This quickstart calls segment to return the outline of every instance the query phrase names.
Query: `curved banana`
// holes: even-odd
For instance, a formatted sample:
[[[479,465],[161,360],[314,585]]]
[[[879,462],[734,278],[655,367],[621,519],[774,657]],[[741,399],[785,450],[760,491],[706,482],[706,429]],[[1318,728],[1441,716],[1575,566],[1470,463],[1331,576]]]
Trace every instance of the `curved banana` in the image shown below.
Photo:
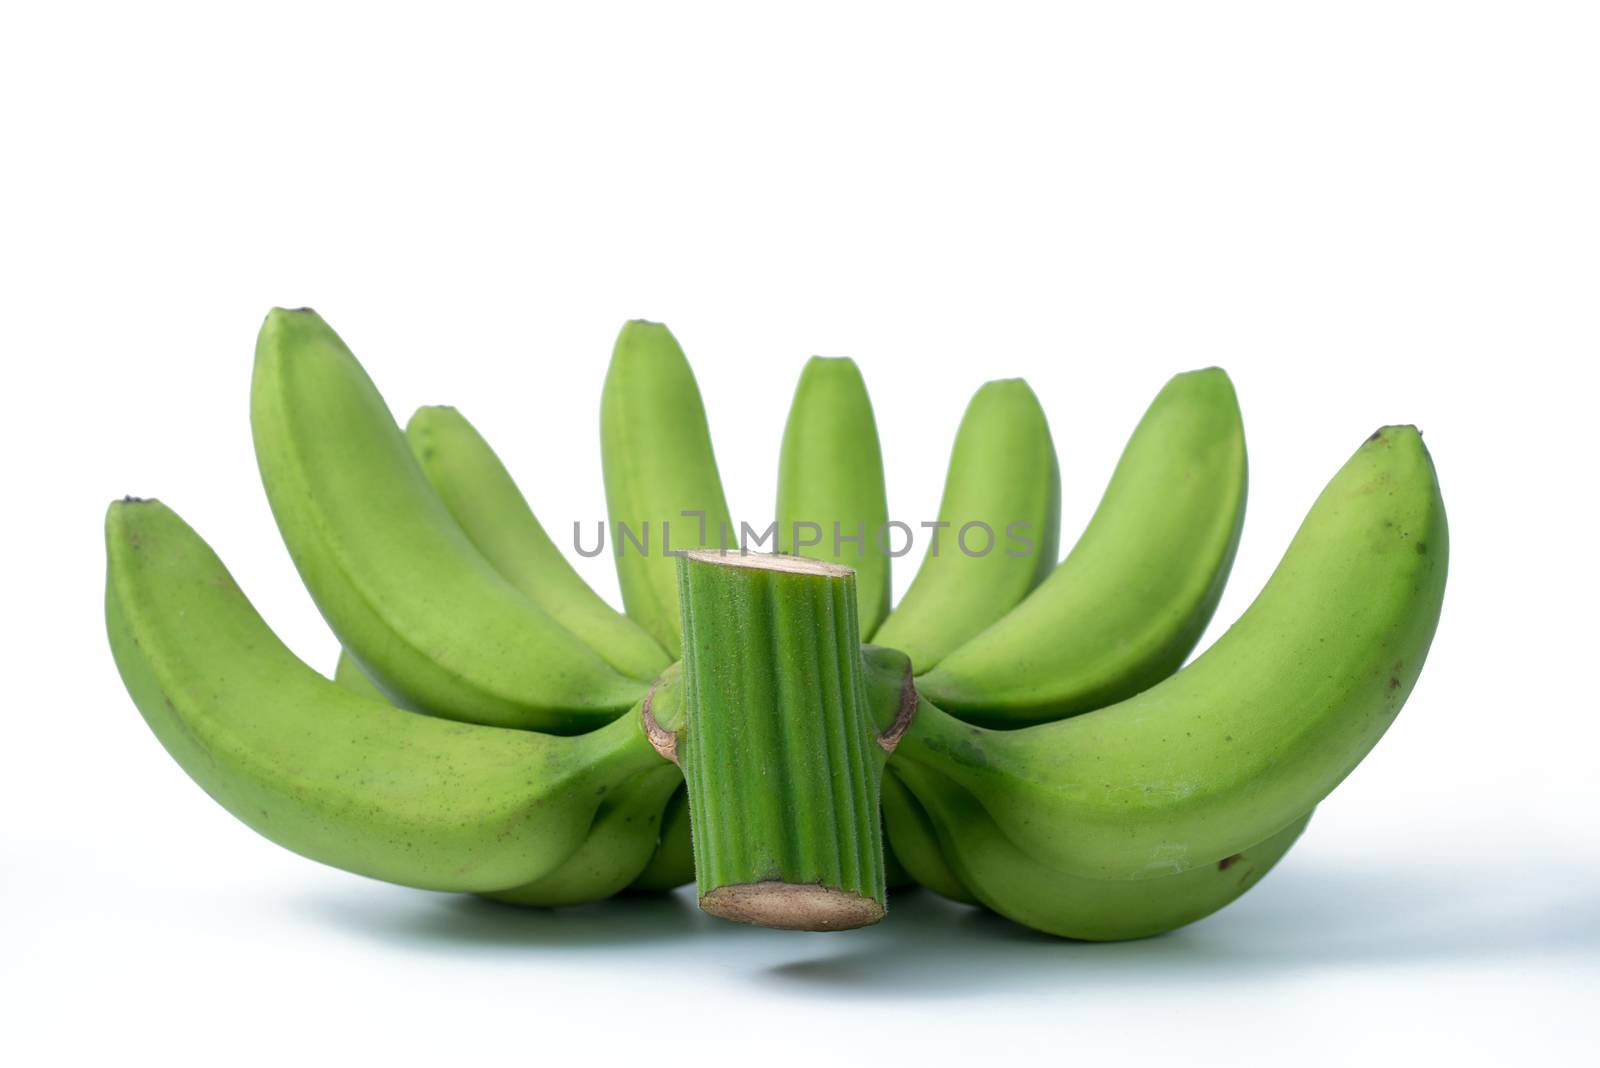
[[[907,769],[908,780],[920,784],[917,796],[928,800],[925,818],[934,826],[942,856],[958,874],[960,888],[973,894],[988,909],[1031,928],[1064,937],[1093,941],[1140,939],[1192,923],[1231,903],[1253,886],[1289,851],[1309,820],[1309,815],[1295,820],[1269,838],[1222,859],[1173,874],[1141,879],[1093,879],[1054,872],[1011,842],[973,795],[948,782],[929,782],[938,776],[922,768]]]
[[[560,867],[582,844],[606,798],[664,765],[646,738],[637,712],[578,738],[463,724],[404,712],[328,681],[298,660],[260,618],[208,544],[160,502],[130,500],[112,504],[106,520],[107,570],[106,613],[109,642],[127,689],[162,745],[204,790],[242,821],[273,841],[307,857],[360,874],[427,889],[486,892],[529,884]]]
[[[1251,607],[1213,647],[1173,677],[1126,701],[1071,719],[1016,730],[993,731],[963,723],[924,701],[893,757],[900,779],[916,790],[918,769],[943,776],[970,793],[1014,846],[1046,868],[1088,879],[1143,879],[1212,864],[1266,840],[1321,801],[1362,759],[1393,720],[1418,677],[1440,615],[1449,552],[1446,517],[1432,463],[1415,427],[1386,427],[1368,439],[1321,493],[1274,574]]]
[[[618,672],[644,681],[653,679],[671,663],[663,649],[636,623],[614,609],[589,587],[543,528],[497,455],[473,426],[454,407],[432,406],[418,409],[404,430],[423,472],[467,536],[500,575],[594,651]]]
[[[880,787],[887,844],[914,882],[948,899],[968,904],[978,904],[977,900],[966,888],[947,862],[935,826],[913,793],[901,783],[891,767],[883,776]]]
[[[909,589],[870,640],[906,652],[919,674],[934,668],[945,656],[1010,611],[1051,572],[1057,561],[1060,513],[1059,469],[1047,421],[1034,393],[1022,379],[991,381],[978,390],[963,416],[952,453],[936,528],[929,540],[928,551]]]
[[[577,850],[555,870],[528,884],[484,895],[510,903],[550,907],[601,900],[625,889],[652,892],[669,890],[693,880],[693,864],[686,802],[681,772],[670,766],[634,778],[601,802],[592,826]],[[347,654],[341,651],[334,681],[350,691],[388,704],[388,699]]]
[[[675,659],[682,654],[675,555],[678,550],[736,545],[739,533],[732,525],[713,451],[703,404],[694,376],[679,344],[663,324],[635,320],[626,324],[618,336],[602,392],[601,421],[602,462],[617,570],[626,611]]]
[[[645,869],[627,888],[632,891],[643,892],[663,892],[693,882],[694,872],[687,794],[680,775],[679,787],[669,801],[660,820],[659,844]]]
[[[583,842],[559,867],[531,883],[483,895],[511,903],[547,907],[591,902],[610,897],[622,890],[667,891],[694,879],[682,775],[673,764],[639,775],[604,798]],[[341,652],[334,681],[352,692],[388,704],[387,698],[348,655]],[[654,698],[658,705],[675,698],[673,692],[659,687]]]
[[[654,859],[661,840],[662,819],[669,801],[684,779],[675,767],[665,766],[639,776],[602,801],[586,839],[559,868],[532,883],[484,895],[508,903],[533,906],[554,907],[592,902],[612,896],[640,880]]]
[[[423,474],[376,388],[338,336],[314,312],[273,310],[259,336],[252,387],[251,421],[260,471],[280,530],[308,590],[342,644],[397,703],[453,719],[565,733],[589,730],[611,721],[642,697],[647,686],[616,672],[582,642],[506,582],[467,538]]]
[[[863,641],[870,637],[889,612],[891,591],[891,560],[886,546],[888,514],[882,457],[872,405],[859,369],[851,359],[812,357],[801,374],[783,434],[777,492],[778,551],[851,567],[856,573],[858,615]]]
[[[1134,431],[1092,520],[1067,558],[1019,606],[944,658],[918,681],[918,690],[945,711],[992,728],[1023,726],[1072,716],[1130,697],[1172,674],[1198,642],[1219,601],[1235,554],[1245,512],[1247,465],[1242,423],[1233,386],[1221,368],[1176,375],[1159,393]]]

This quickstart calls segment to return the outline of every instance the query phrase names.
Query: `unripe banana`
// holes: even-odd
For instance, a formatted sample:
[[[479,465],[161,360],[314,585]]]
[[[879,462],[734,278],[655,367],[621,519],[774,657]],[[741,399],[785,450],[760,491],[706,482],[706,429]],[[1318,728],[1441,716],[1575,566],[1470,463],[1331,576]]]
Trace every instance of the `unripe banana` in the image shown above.
[[[645,681],[653,679],[671,663],[665,652],[639,625],[615,610],[588,586],[543,528],[497,455],[472,425],[453,406],[420,407],[406,426],[406,436],[423,471],[467,536],[500,575],[621,673]]]
[[[892,769],[883,776],[881,784],[881,799],[888,845],[914,882],[948,899],[968,904],[978,904],[977,900],[951,868],[945,857],[935,826],[913,793],[901,783]]]
[[[260,331],[252,389],[252,426],[261,473],[280,531],[308,589],[341,643],[396,702],[449,718],[564,733],[589,730],[614,719],[643,696],[646,685],[617,673],[587,646],[507,583],[469,541],[425,477],[377,390],[341,340],[314,312],[273,310]]]
[[[889,611],[891,591],[891,560],[886,546],[888,515],[882,457],[872,406],[860,371],[851,359],[813,357],[803,369],[784,430],[777,490],[778,551],[847,566],[855,570],[860,632],[864,640],[872,635]]]
[[[437,890],[492,892],[532,883],[560,867],[582,845],[601,805],[619,790],[664,768],[635,712],[581,737],[563,737],[465,724],[407,713],[328,681],[299,661],[266,626],[211,548],[160,502],[130,500],[113,504],[107,516],[107,628],[113,654],[131,696],[163,746],[204,790],[242,821],[273,841],[314,860],[390,882]]]
[[[503,577],[589,644],[617,669],[641,678],[653,678],[668,666],[665,654],[646,632],[595,595],[551,541],[491,447],[455,408],[428,407],[417,410],[405,430],[419,464],[467,535]],[[601,900],[646,877],[668,889],[693,879],[692,861],[674,866],[676,844],[662,845],[663,811],[673,790],[681,790],[681,774],[669,765],[620,788],[603,802],[583,843],[560,867],[532,883],[485,896],[523,905],[554,906]],[[354,692],[387,700],[347,653],[341,652],[334,679]]]
[[[602,392],[601,421],[602,461],[617,569],[626,611],[675,659],[681,654],[676,558],[667,551],[736,545],[739,532],[733,528],[716,463],[699,389],[681,347],[663,324],[635,320],[626,324],[618,336]]]
[[[989,382],[976,393],[963,416],[952,453],[939,514],[940,527],[934,530],[923,562],[908,591],[870,640],[906,652],[919,674],[929,671],[951,652],[1009,612],[1052,571],[1057,560],[1060,512],[1059,470],[1047,420],[1032,390],[1019,378]]]
[[[1044,866],[1011,841],[972,794],[922,767],[906,768],[908,779],[918,784],[917,795],[930,801],[922,816],[934,827],[941,855],[958,874],[958,886],[993,911],[1036,930],[1080,940],[1107,941],[1142,938],[1184,926],[1221,909],[1252,887],[1287,853],[1310,819],[1302,816],[1266,840],[1215,862],[1152,878],[1103,880],[1059,873]],[[924,884],[946,896],[952,896],[935,884]]]
[[[551,907],[580,904],[609,898],[642,878],[658,851],[664,809],[676,790],[682,786],[682,775],[670,764],[636,777],[602,801],[582,845],[558,868],[533,883],[485,895],[512,904]]]
[[[1126,701],[1071,719],[1016,730],[994,731],[963,723],[924,701],[893,757],[898,775],[914,792],[935,774],[971,793],[1009,842],[1043,867],[1090,880],[1143,879],[1214,864],[1275,835],[1322,800],[1363,758],[1395,717],[1418,676],[1439,619],[1449,544],[1445,514],[1431,460],[1414,427],[1387,427],[1373,434],[1321,493],[1274,574],[1251,607],[1215,645],[1178,674]],[[918,793],[925,808],[935,810],[939,798]]]
[[[661,769],[634,777],[603,800],[583,842],[559,867],[531,883],[484,895],[515,904],[551,907],[602,900],[624,889],[652,892],[669,890],[693,880],[694,874],[681,772],[672,764]],[[334,682],[353,692],[388,704],[388,698],[361,671],[352,658],[341,651]],[[673,690],[657,688],[656,704],[675,699]]]
[[[1245,510],[1247,467],[1242,424],[1233,387],[1222,369],[1214,368],[1174,376],[1151,404],[1127,445],[1093,519],[1069,555],[1023,602],[918,679],[918,690],[945,711],[992,728],[1023,726],[1072,716],[1127,698],[1162,680],[1178,668],[1200,638],[1219,601],[1237,548]]]
[[[645,870],[629,885],[628,890],[640,892],[661,892],[670,890],[693,881],[694,875],[690,820],[686,789],[682,786],[680,774],[679,787],[668,802],[665,810],[660,819],[659,843]]]

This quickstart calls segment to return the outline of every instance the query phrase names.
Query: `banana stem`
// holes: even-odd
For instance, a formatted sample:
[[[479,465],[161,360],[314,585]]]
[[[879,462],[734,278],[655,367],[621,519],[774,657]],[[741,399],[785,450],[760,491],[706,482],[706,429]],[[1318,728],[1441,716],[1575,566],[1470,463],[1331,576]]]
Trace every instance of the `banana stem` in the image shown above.
[[[656,725],[651,738],[681,764],[687,787],[700,907],[722,918],[769,927],[804,930],[840,930],[876,923],[885,913],[885,865],[879,811],[879,786],[886,755],[874,721],[859,637],[854,571],[845,567],[783,555],[738,555],[696,550],[680,558],[678,579],[683,628],[684,718],[681,730],[669,735]]]

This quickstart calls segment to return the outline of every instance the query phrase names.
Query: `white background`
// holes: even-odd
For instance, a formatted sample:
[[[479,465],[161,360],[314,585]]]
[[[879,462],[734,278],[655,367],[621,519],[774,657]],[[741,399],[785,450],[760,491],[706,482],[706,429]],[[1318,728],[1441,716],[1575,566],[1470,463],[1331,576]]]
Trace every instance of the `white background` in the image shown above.
[[[172,1064],[371,1059],[568,1065],[590,1060],[883,1064],[889,1057],[1018,1064],[1184,1057],[1227,1063],[1574,1061],[1592,1053],[1600,980],[1593,417],[1600,335],[1600,31],[1592,4],[1389,3],[836,6],[698,8],[569,5],[565,14],[473,5],[9,5],[0,25],[0,297],[3,301],[6,685],[0,899],[0,1053],[24,1065],[147,1051]],[[1437,460],[1453,526],[1450,588],[1433,656],[1405,713],[1277,872],[1236,906],[1179,934],[1127,946],[1072,945],[915,894],[895,901],[882,927],[850,935],[780,935],[709,921],[686,899],[539,914],[389,887],[314,865],[258,839],[208,800],[160,749],[123,693],[102,636],[100,517],[114,495],[160,495],[206,535],[290,646],[326,670],[335,650],[278,541],[253,466],[245,405],[254,331],[269,305],[315,305],[353,345],[402,417],[419,403],[457,403],[498,446],[552,531],[604,514],[595,416],[613,333],[630,316],[666,320],[697,367],[735,516],[770,518],[779,435],[794,378],[809,353],[850,354],[863,365],[880,421],[895,516],[931,518],[960,409],[982,379],[1025,374],[1046,403],[1063,466],[1067,540],[1085,521],[1134,420],[1171,372],[1220,362],[1238,384],[1251,446],[1250,519],[1213,637],[1258,590],[1320,486],[1377,424],[1417,422]],[[617,589],[604,557],[579,566],[608,597]]]

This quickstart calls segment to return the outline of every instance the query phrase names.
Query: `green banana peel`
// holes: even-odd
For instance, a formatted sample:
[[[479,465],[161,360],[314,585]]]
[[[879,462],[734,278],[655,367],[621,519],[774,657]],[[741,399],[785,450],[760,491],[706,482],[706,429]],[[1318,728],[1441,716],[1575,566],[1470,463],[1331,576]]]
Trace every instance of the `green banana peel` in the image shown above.
[[[636,623],[614,609],[589,587],[544,529],[496,453],[472,425],[454,407],[436,406],[419,408],[406,426],[406,435],[423,472],[469,539],[503,578],[620,673],[646,682],[656,677],[672,662],[660,645]]]
[[[344,647],[398,705],[483,724],[565,733],[583,732],[610,722],[642,698],[647,684],[622,675],[506,581],[471,543],[429,483],[374,385],[340,338],[314,312],[274,310],[261,328],[252,385],[251,421],[261,475],[281,534],[313,599]]]
[[[161,502],[131,499],[113,504],[107,516],[107,630],[115,660],[130,694],[162,745],[204,790],[247,825],[275,842],[312,859],[374,878],[426,889],[489,892],[532,883],[557,868],[581,846],[603,800],[638,777],[663,768],[636,713],[580,737],[564,737],[453,722],[405,712],[330,682],[297,659],[275,636],[204,541]]]
[[[1047,420],[1033,391],[1020,379],[987,382],[975,395],[962,419],[950,461],[936,531],[911,586],[870,640],[906,652],[919,674],[929,671],[954,650],[1006,614],[1044,580],[1057,563],[1060,519],[1060,477]]]
[[[812,357],[803,370],[785,426],[780,456],[776,513],[778,550],[851,568],[855,571],[860,634],[868,640],[890,611],[892,561],[886,543],[889,519],[882,457],[873,409],[860,371],[851,359]]]
[[[699,387],[680,346],[665,325],[638,320],[626,323],[618,337],[602,391],[601,446],[605,486],[617,570],[626,611],[675,659],[682,654],[675,557],[667,552],[734,544],[736,538],[715,459]]]
[[[945,657],[917,680],[919,691],[945,711],[987,727],[1002,728],[1049,722],[1110,705],[1143,691],[1176,671],[1199,640],[1218,605],[1236,551],[1245,513],[1247,466],[1242,422],[1233,386],[1222,369],[1213,368],[1175,376],[1156,397],[1131,437],[1093,519],[1065,560],[1018,606]]]
[[[1021,380],[989,383],[972,399],[955,442],[940,511],[944,553],[929,554],[900,603],[890,610],[890,558],[872,536],[888,522],[881,455],[869,397],[853,361],[813,359],[802,375],[785,431],[778,492],[779,539],[798,521],[868,534],[857,560],[790,535],[779,546],[854,569],[855,598],[824,608],[833,635],[809,662],[795,642],[779,651],[817,687],[842,650],[859,649],[858,699],[820,701],[873,719],[867,745],[846,760],[880,800],[800,846],[790,876],[815,860],[830,833],[861,894],[881,905],[885,872],[1058,936],[1094,940],[1139,938],[1195,921],[1238,898],[1281,860],[1320,803],[1376,744],[1415,686],[1439,619],[1448,566],[1448,527],[1433,464],[1414,427],[1385,426],[1365,442],[1322,492],[1258,599],[1210,649],[1179,671],[1214,612],[1238,545],[1248,483],[1243,429],[1232,384],[1216,367],[1174,377],[1155,399],[1129,441],[1093,520],[1058,567],[1060,476],[1044,412]],[[673,740],[689,721],[675,551],[736,540],[693,371],[665,326],[634,321],[619,336],[602,398],[602,452],[625,615],[592,592],[549,538],[494,451],[454,408],[422,408],[402,432],[359,362],[315,312],[273,310],[260,332],[252,391],[252,426],[261,474],[286,547],[343,649],[333,683],[306,667],[270,632],[206,542],[160,502],[125,499],[107,513],[106,632],[127,689],[162,745],[209,795],[263,836],[315,860],[394,883],[551,907],[674,887],[695,878],[694,850],[726,851],[686,792]],[[760,681],[730,646],[755,642],[708,585],[694,627],[705,671]],[[773,725],[820,698],[789,681],[766,704]],[[713,780],[745,749],[702,737]],[[999,551],[971,554],[960,533],[987,525]],[[887,835],[884,857],[858,840],[867,827]],[[748,728],[734,700],[716,731]],[[845,796],[825,773],[807,794]],[[789,605],[771,617],[792,621],[818,609]],[[1003,551],[1020,528],[1030,551]]]
[[[1433,466],[1415,427],[1384,427],[1367,440],[1318,498],[1276,571],[1254,603],[1217,643],[1176,675],[1135,697],[1075,718],[1016,730],[994,731],[963,723],[924,701],[894,756],[897,775],[916,793],[919,771],[951,781],[973,796],[1015,847],[1054,871],[1089,879],[1144,879],[1213,864],[1276,834],[1323,799],[1375,745],[1415,685],[1439,618],[1448,561],[1448,528]],[[918,798],[932,811],[940,799],[925,793]]]

